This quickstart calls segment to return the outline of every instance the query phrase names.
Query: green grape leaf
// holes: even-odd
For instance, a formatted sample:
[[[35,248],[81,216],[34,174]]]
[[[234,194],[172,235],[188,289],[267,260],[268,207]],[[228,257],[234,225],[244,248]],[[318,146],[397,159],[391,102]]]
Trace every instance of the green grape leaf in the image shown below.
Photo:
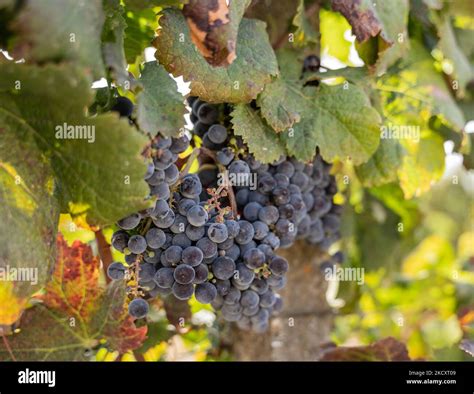
[[[377,150],[368,162],[356,167],[356,172],[362,184],[366,187],[371,187],[393,182],[397,180],[397,171],[401,165],[402,161],[403,151],[402,147],[396,139],[388,139],[382,138],[379,146]]]
[[[410,52],[398,67],[397,72],[384,76],[378,80],[377,87],[385,103],[385,111],[392,120],[397,116],[399,124],[409,124],[405,117],[409,116],[416,120],[421,117],[427,122],[430,116],[438,115],[444,124],[460,132],[464,128],[465,122],[463,114],[457,105],[445,83],[442,75],[435,69],[432,57],[421,44],[412,40]]]
[[[318,34],[305,14],[305,4],[304,0],[300,0],[298,4],[297,10],[295,15],[293,19],[293,24],[296,28],[294,35],[294,44],[298,46],[304,46],[310,43],[318,43]]]
[[[272,76],[277,75],[278,71],[276,58],[265,31],[265,24],[260,21],[243,19],[239,28],[236,53],[238,58],[227,68],[215,68],[208,64],[191,40],[189,29],[183,16],[179,10],[171,9],[166,9],[161,14],[159,22],[161,27],[155,40],[154,44],[157,49],[155,56],[164,67],[175,76],[183,76],[185,80],[191,82],[191,94],[197,96],[208,102],[242,103],[251,101],[261,92],[265,84],[270,82]]]
[[[139,81],[143,87],[143,91],[139,94],[137,105],[137,120],[141,129],[155,136],[159,132],[166,136],[177,136],[184,127],[184,115],[186,111],[183,97],[177,90],[177,84],[163,67],[156,62],[147,62],[144,66]]]
[[[236,57],[236,46],[239,26],[246,8],[251,0],[237,1],[233,1],[228,4],[224,1],[206,0],[191,0],[188,4],[184,5],[183,12],[190,30],[191,38],[206,61],[213,66],[222,66],[226,67],[232,63]]]
[[[111,70],[112,76],[119,85],[123,85],[129,82],[129,75],[127,69],[127,63],[124,50],[124,32],[126,25],[123,15],[124,10],[119,0],[104,0],[104,8],[105,20],[102,35],[102,48],[105,65]]]
[[[323,361],[410,361],[410,359],[406,345],[392,337],[388,337],[370,344],[372,345],[365,346],[345,347],[345,346],[330,348],[324,352],[320,360]]]
[[[186,2],[186,0],[125,0],[126,6],[132,10],[137,10],[137,11],[155,7],[177,6]]]
[[[120,282],[113,282],[105,289],[99,285],[99,273],[100,259],[93,256],[91,247],[76,240],[70,248],[60,235],[57,240],[58,248],[58,264],[42,298],[44,302],[26,310],[20,322],[21,331],[6,338],[9,344],[10,352],[4,343],[0,343],[0,360],[35,361],[77,361],[90,359],[90,350],[105,340],[109,347],[122,353],[140,347],[144,341],[147,331],[146,326],[137,328],[127,313],[124,304],[126,298],[125,285]]]
[[[443,143],[443,139],[437,135],[429,132],[424,134],[419,142],[408,140],[403,140],[403,145],[407,153],[403,158],[401,167],[399,168],[398,175],[400,181],[400,185],[407,199],[419,196],[429,190],[432,184],[442,176],[444,169],[444,159],[445,155]]]
[[[91,118],[85,117],[84,112],[92,101],[92,92],[90,88],[90,81],[81,71],[66,65],[50,65],[39,67],[9,62],[0,66],[2,77],[0,84],[0,128],[6,125],[21,138],[22,134],[30,134],[34,136],[37,147],[44,153],[45,160],[49,160],[58,186],[56,191],[63,212],[68,211],[73,214],[86,212],[89,224],[102,225],[110,224],[132,212],[142,209],[148,206],[144,199],[148,193],[148,188],[142,177],[147,168],[140,153],[148,140],[130,126],[127,120],[119,119],[117,114],[110,113]],[[36,153],[24,152],[27,156]]]
[[[277,132],[283,131],[289,128],[296,122],[301,121],[301,113],[304,106],[304,96],[301,90],[302,86],[300,77],[301,71],[301,64],[295,51],[291,50],[280,50],[277,54],[278,61],[280,69],[280,76],[265,86],[264,90],[258,97],[257,102],[261,110],[262,115],[268,123]]]
[[[407,52],[408,48],[408,33],[407,29],[409,8],[409,0],[362,0],[355,2],[351,0],[332,0],[332,6],[335,11],[338,11],[345,16],[351,25],[358,42],[363,44],[357,45],[359,53],[365,62],[370,65],[373,72],[378,75],[386,70],[389,66],[393,64]]]
[[[267,125],[264,122],[257,112],[247,105],[241,104],[235,106],[233,112],[231,113],[233,128],[235,135],[241,136],[248,147],[249,151],[254,155],[256,159],[264,163],[270,163],[285,155],[285,150],[280,142],[277,134]]]
[[[155,13],[150,9],[145,9],[141,11],[129,11],[127,8],[124,16],[126,25],[124,40],[124,48],[126,59],[128,64],[134,64],[141,55],[143,55],[144,49],[152,45],[151,43],[157,23]]]
[[[315,154],[317,145],[322,156],[326,161],[332,162],[337,159],[345,159],[349,157],[356,165],[366,162],[377,149],[379,142],[379,134],[380,116],[375,109],[370,106],[369,99],[360,87],[350,84],[344,84],[332,86],[322,84],[317,88],[310,86],[303,88],[301,92],[304,97],[301,120],[290,129],[282,134],[289,153],[301,161],[311,161]]]
[[[33,135],[25,128],[16,129],[4,121],[7,108],[0,108],[0,222],[0,267],[6,270],[4,273],[23,270],[30,275],[29,280],[8,280],[2,275],[0,282],[0,326],[10,326],[19,319],[29,297],[43,286],[49,277],[50,270],[54,262],[55,240],[59,215],[59,205],[53,194],[52,182],[53,176],[52,170],[36,146]]]
[[[92,0],[85,2],[74,0],[63,0],[59,6],[58,0],[43,0],[41,1],[29,1],[25,3],[13,24],[14,30],[17,34],[16,44],[13,51],[13,55],[18,58],[25,58],[27,62],[36,62],[40,63],[63,60],[70,61],[91,71],[95,79],[104,76],[104,70],[101,53],[101,35],[104,18],[101,0]]]

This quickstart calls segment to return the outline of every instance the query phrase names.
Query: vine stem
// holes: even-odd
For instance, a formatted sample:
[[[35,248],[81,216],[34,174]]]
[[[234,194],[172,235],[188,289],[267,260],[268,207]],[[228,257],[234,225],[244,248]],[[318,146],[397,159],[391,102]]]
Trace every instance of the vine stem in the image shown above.
[[[106,274],[109,266],[113,261],[112,253],[110,247],[105,238],[101,229],[94,232],[96,241],[98,245],[98,252],[103,264],[103,268]],[[105,274],[106,279],[106,283],[110,283],[111,279]]]
[[[9,354],[13,361],[17,361],[13,353],[9,343],[5,335],[5,334],[2,333],[2,338],[5,346]]]
[[[210,158],[215,162],[218,167],[220,173],[224,174],[224,185],[226,185],[226,189],[234,218],[237,218],[238,213],[236,200],[232,185],[231,185],[226,168],[218,163],[215,154],[211,151],[205,147],[201,147],[200,149],[202,153]]]

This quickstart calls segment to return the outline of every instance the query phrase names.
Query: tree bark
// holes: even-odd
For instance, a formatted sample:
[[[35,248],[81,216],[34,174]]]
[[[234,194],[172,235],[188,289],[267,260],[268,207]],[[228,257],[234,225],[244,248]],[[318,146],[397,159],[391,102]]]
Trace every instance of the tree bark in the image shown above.
[[[271,326],[268,332],[263,334],[257,334],[236,329],[231,332],[230,345],[234,358],[241,361],[317,361],[321,355],[323,344],[328,342],[333,319],[333,313],[326,300],[327,282],[324,278],[319,267],[325,256],[318,250],[300,241],[290,248],[285,250],[279,250],[279,254],[287,258],[290,263],[290,269],[287,275],[288,281],[286,286],[281,292],[284,302],[284,307],[280,315],[272,320]]]

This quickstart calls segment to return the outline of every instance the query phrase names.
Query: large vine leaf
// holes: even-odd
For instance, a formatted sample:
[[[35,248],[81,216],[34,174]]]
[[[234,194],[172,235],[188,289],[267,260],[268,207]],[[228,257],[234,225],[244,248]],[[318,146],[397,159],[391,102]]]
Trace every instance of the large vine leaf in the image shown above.
[[[7,280],[0,280],[0,325],[10,326],[19,319],[29,297],[43,286],[48,278],[54,255],[57,223],[59,216],[59,205],[53,194],[52,182],[53,174],[48,162],[37,148],[32,134],[25,128],[16,129],[13,125],[3,121],[8,115],[9,108],[1,107],[0,112],[0,202],[0,267],[8,272],[9,269],[22,270],[32,275],[29,281]]]
[[[391,337],[387,337],[367,346],[347,347],[343,346],[330,349],[324,352],[321,361],[410,361],[407,348],[403,343]]]
[[[361,56],[368,64],[373,65],[373,69],[374,73],[379,74],[383,72],[391,65],[405,54],[408,48],[408,33],[407,29],[409,8],[409,4],[408,0],[332,0],[332,6],[335,11],[338,11],[345,16],[351,25],[358,42],[363,44],[358,46],[359,52]]]
[[[14,22],[14,29],[18,36],[13,52],[16,58],[24,58],[29,62],[44,62],[65,60],[74,62],[78,65],[91,70],[95,78],[99,78],[104,75],[101,51],[101,35],[104,18],[101,0],[78,1],[74,0],[43,0],[41,1],[28,1],[22,8],[18,17]]]
[[[296,122],[301,121],[301,113],[304,107],[304,96],[301,91],[302,87],[301,77],[301,64],[295,51],[286,49],[278,51],[277,55],[280,72],[280,76],[265,86],[264,90],[259,96],[257,102],[261,109],[262,115],[268,123],[277,132],[283,131],[289,128]]]
[[[235,106],[232,114],[231,112],[233,128],[235,134],[242,137],[250,152],[254,155],[256,159],[264,163],[270,163],[285,155],[285,150],[280,142],[277,134],[267,125],[264,122],[257,112],[248,105],[241,104]]]
[[[363,185],[367,187],[372,187],[392,182],[397,179],[397,171],[402,163],[403,149],[397,139],[386,139],[382,138],[379,146],[377,150],[368,162],[356,167],[356,172]]]
[[[191,34],[191,38],[208,63],[214,66],[228,66],[236,59],[236,46],[238,34],[238,29],[245,10],[251,0],[226,2],[226,0],[190,0],[183,8],[183,14],[186,18]]]
[[[391,118],[395,116],[401,117],[401,124],[408,124],[404,118],[408,115],[416,119],[422,118],[426,120],[433,115],[438,115],[445,124],[455,130],[460,131],[464,128],[465,120],[463,115],[449,91],[441,74],[435,69],[432,57],[417,41],[412,41],[410,51],[406,58],[399,65],[397,71],[378,80],[377,87],[383,99],[386,103],[385,110]]]
[[[69,248],[62,237],[58,237],[59,260],[52,279],[46,289],[46,293],[42,298],[44,302],[27,310],[21,320],[21,331],[7,338],[11,352],[5,347],[4,343],[0,344],[0,360],[37,361],[76,361],[89,359],[91,349],[104,342],[114,350],[123,352],[140,347],[146,337],[146,327],[137,328],[124,310],[125,291],[123,283],[112,283],[106,290],[100,287],[98,277],[99,259],[92,256],[90,247],[77,241]]]
[[[301,90],[304,98],[301,111],[301,121],[282,134],[289,153],[301,161],[310,161],[314,156],[318,145],[322,157],[327,161],[350,158],[356,165],[367,161],[376,150],[379,143],[379,134],[380,116],[375,109],[371,107],[369,100],[361,88],[351,84],[344,84],[333,86],[322,84],[317,89],[311,86],[306,87]]]
[[[248,102],[255,98],[262,90],[265,84],[271,81],[271,76],[278,74],[276,58],[268,40],[264,22],[244,18],[240,24],[236,50],[237,56],[236,60],[226,69],[213,67],[207,63],[191,40],[189,29],[183,16],[179,10],[167,9],[161,12],[159,36],[154,40],[154,44],[157,49],[155,56],[164,67],[175,76],[183,76],[185,80],[191,82],[191,94],[209,102],[218,102],[241,103]]]
[[[139,79],[144,89],[139,96],[137,106],[137,120],[142,130],[155,135],[159,132],[166,136],[177,136],[184,125],[184,121],[185,107],[183,97],[177,90],[177,84],[163,67],[156,62],[149,62],[145,64]]]
[[[49,65],[42,67],[16,64],[10,62],[0,65],[2,76],[0,83],[0,127],[6,125],[21,139],[21,135],[32,134],[37,147],[30,145],[30,149],[21,155],[39,155],[34,149],[39,149],[43,154],[44,159],[50,162],[58,188],[56,192],[59,198],[62,210],[74,214],[87,212],[89,224],[103,225],[109,224],[132,212],[142,209],[148,205],[144,200],[148,190],[143,178],[146,167],[141,155],[141,151],[146,143],[146,138],[137,133],[125,120],[119,119],[116,114],[110,113],[91,118],[84,117],[84,109],[92,102],[92,94],[89,88],[89,79],[77,69],[62,65]],[[85,138],[65,139],[59,131],[76,127],[76,131],[89,132]],[[20,82],[20,89],[14,89]]]

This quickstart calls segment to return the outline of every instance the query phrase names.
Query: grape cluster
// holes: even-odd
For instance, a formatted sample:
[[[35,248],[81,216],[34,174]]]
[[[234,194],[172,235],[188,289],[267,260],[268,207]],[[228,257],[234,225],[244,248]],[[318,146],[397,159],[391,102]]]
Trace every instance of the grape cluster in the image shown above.
[[[281,247],[289,247],[298,237],[327,249],[339,235],[339,223],[340,207],[331,202],[336,190],[335,179],[329,174],[330,167],[318,154],[312,164],[301,163],[293,159],[283,158],[271,164],[262,164],[249,154],[242,140],[231,133],[228,118],[229,109],[224,105],[211,105],[191,96],[187,101],[192,109],[193,133],[207,152],[206,156],[211,162],[201,161],[199,174],[180,173],[177,165],[178,155],[188,149],[190,142],[186,136],[178,138],[166,138],[159,136],[150,143],[151,159],[145,177],[150,189],[150,198],[157,199],[153,207],[122,219],[117,224],[120,229],[112,235],[112,246],[125,254],[126,265],[115,261],[108,268],[108,276],[114,280],[126,280],[131,288],[130,316],[144,318],[149,310],[147,299],[171,294],[181,300],[188,300],[194,295],[198,302],[212,305],[226,321],[236,322],[239,328],[262,332],[268,328],[270,317],[282,309],[282,299],[276,292],[285,286],[288,261],[275,253]],[[224,171],[227,179],[232,181],[232,188],[221,184]]]

